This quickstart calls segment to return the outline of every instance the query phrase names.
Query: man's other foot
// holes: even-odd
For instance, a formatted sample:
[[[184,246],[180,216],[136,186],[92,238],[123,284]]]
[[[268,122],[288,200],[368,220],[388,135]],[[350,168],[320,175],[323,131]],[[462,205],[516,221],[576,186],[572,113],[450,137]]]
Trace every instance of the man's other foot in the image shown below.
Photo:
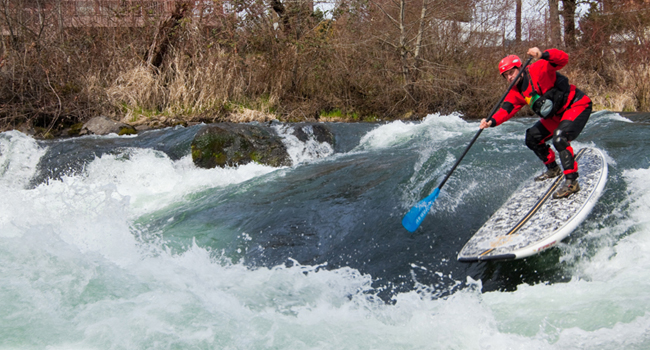
[[[535,181],[542,181],[560,176],[562,174],[562,170],[559,166],[555,166],[554,168],[547,169],[545,172],[535,178]]]
[[[567,179],[564,184],[557,192],[553,194],[553,199],[565,198],[569,196],[574,193],[578,192],[580,190],[579,183],[575,180]]]

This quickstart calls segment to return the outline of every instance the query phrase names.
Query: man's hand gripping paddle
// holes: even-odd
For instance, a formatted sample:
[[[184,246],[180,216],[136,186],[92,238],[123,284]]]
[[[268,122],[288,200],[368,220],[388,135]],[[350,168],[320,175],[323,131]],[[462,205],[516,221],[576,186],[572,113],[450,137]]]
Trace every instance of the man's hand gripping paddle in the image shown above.
[[[462,160],[483,130],[480,128],[462,154],[437,188],[428,196],[416,204],[404,217],[402,221],[402,224],[408,231],[413,232],[418,228],[428,213],[439,194],[441,189]],[[521,68],[519,72],[502,97],[489,114],[489,118],[495,113],[504,100],[508,93],[516,83],[524,70],[531,61],[533,57],[530,57]]]

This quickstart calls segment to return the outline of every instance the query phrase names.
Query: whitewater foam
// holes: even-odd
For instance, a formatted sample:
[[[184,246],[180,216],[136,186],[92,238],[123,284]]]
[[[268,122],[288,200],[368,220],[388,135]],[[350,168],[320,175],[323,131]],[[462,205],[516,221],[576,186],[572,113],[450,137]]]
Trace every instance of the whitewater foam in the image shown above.
[[[273,126],[279,136],[281,136],[294,166],[303,163],[331,156],[334,152],[334,150],[330,144],[326,142],[318,142],[314,134],[313,128],[311,125],[303,126],[294,126],[287,124],[278,124]],[[293,133],[295,127],[300,127],[307,137],[308,139],[304,142],[298,139]]]
[[[0,134],[0,186],[12,188],[20,188],[25,187],[28,183],[35,170],[39,160],[46,153],[46,148],[39,146],[34,139],[17,131],[8,131]]]
[[[451,137],[457,136],[464,132],[470,131],[474,129],[473,125],[461,119],[461,114],[457,113],[453,113],[449,115],[442,115],[438,113],[429,115],[420,122],[412,122],[394,121],[377,127],[362,137],[356,150],[382,149],[407,144],[415,138],[423,138],[431,142],[435,142],[445,140]]]
[[[26,188],[45,149],[25,135],[15,132],[0,134],[0,164],[5,164],[0,180],[0,305],[0,348],[99,349],[176,348],[265,349],[607,349],[645,349],[650,343],[647,330],[650,326],[649,268],[650,230],[648,215],[650,203],[649,169],[624,170],[623,179],[628,188],[625,201],[617,205],[621,217],[611,226],[588,225],[587,235],[600,236],[604,243],[597,253],[578,259],[572,280],[566,283],[521,285],[513,292],[481,292],[481,282],[468,279],[464,288],[442,298],[440,289],[423,287],[396,294],[388,304],[377,297],[372,285],[375,278],[348,267],[335,269],[297,264],[255,268],[232,262],[221,253],[194,243],[180,251],[169,249],[165,240],[143,240],[133,225],[134,220],[208,188],[227,186],[256,178],[264,178],[277,169],[251,164],[235,168],[205,170],[194,167],[189,157],[174,161],[161,152],[134,148],[96,158],[80,174]],[[381,126],[363,142],[369,148],[406,143],[410,135],[429,133],[415,124]],[[398,132],[404,127],[412,129],[383,144],[380,133]],[[462,132],[471,132],[476,126],[462,122]],[[250,240],[252,236],[240,232],[241,239]],[[567,247],[562,254],[576,254]]]

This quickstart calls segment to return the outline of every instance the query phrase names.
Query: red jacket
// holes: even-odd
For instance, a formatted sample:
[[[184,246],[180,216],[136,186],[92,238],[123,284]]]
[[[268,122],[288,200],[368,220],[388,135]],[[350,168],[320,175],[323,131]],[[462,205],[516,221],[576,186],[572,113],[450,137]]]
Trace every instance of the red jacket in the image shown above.
[[[568,63],[569,57],[567,53],[557,49],[549,49],[543,53],[541,59],[532,64],[527,67],[522,75],[520,83],[514,85],[512,89],[507,94],[501,107],[490,119],[493,119],[492,126],[496,126],[508,120],[518,112],[527,102],[526,98],[530,98],[535,91],[538,95],[542,95],[552,88],[553,88],[556,82],[556,72],[562,68]],[[565,104],[552,118],[560,119],[563,111],[565,110],[575,94],[575,86],[570,84],[570,93]]]

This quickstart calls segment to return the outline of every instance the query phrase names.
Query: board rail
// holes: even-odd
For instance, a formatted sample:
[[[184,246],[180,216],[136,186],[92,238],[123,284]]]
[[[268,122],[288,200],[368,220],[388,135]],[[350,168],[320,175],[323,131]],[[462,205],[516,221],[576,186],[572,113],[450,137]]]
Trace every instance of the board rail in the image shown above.
[[[503,234],[498,235],[498,231],[487,230],[483,227],[472,237],[456,258],[461,262],[468,262],[521,259],[536,254],[555,245],[572,231],[584,220],[595,204],[605,185],[607,176],[607,164],[601,151],[594,148],[582,148],[576,155],[577,162],[587,150],[591,150],[587,163],[592,169],[601,169],[596,172],[588,172],[587,175],[588,181],[596,185],[587,192],[587,197],[579,198],[580,207],[576,213],[567,218],[568,221],[551,234],[540,238],[541,240],[532,242],[510,251],[495,252],[502,245],[492,240],[490,246],[477,251],[484,243],[479,243],[490,237],[502,237],[498,240],[511,241],[522,227],[527,227],[524,231],[529,233],[533,223],[526,225],[533,217],[538,218],[535,214],[545,215],[547,209],[540,211],[540,208],[549,206],[548,201],[551,196],[557,189],[565,178],[564,174],[555,179],[549,187],[545,187],[543,195],[537,198],[530,210],[526,211],[524,215],[512,223],[511,229],[504,228]],[[488,221],[495,222],[499,221],[492,218]],[[480,231],[486,232],[479,236]],[[595,164],[592,159],[599,162]],[[593,167],[599,164],[598,168]],[[473,246],[475,248],[467,248]]]

